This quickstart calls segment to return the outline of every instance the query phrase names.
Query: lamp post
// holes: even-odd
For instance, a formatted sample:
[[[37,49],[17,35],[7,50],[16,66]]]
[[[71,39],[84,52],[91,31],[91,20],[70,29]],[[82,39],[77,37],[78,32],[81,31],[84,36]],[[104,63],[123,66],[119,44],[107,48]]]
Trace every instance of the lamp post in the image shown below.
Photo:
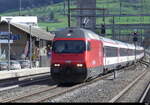
[[[10,37],[11,33],[10,28],[10,22],[12,18],[6,18],[6,19],[8,23],[8,33],[9,31],[8,40],[8,72],[10,69]]]
[[[120,14],[119,19],[119,24],[121,20],[122,8],[122,4],[121,0],[120,1],[120,5],[119,12],[120,10],[119,16]],[[119,26],[119,40],[121,40],[121,28]]]
[[[22,3],[21,5],[21,0],[19,0],[19,16],[21,16],[21,7]]]
[[[32,40],[31,29],[31,25],[29,26],[30,32],[30,68],[32,68]]]
[[[135,48],[135,64],[136,62],[136,43],[138,40],[137,36],[137,32],[135,31],[134,33],[133,40]]]

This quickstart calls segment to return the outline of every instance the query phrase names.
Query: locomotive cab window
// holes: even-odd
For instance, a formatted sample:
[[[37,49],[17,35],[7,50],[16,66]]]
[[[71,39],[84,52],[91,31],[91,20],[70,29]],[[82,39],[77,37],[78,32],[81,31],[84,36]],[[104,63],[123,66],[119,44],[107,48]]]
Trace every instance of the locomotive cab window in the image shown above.
[[[85,42],[81,40],[58,40],[54,42],[52,48],[52,50],[56,53],[83,53],[84,52],[86,48],[85,47]]]
[[[87,42],[87,51],[90,51],[91,49],[91,43],[89,42]]]

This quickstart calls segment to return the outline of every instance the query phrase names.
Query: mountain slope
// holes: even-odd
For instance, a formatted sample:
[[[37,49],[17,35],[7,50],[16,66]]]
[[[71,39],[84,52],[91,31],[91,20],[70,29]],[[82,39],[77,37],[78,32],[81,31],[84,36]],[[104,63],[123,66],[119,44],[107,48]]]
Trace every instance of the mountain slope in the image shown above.
[[[21,11],[21,15],[34,16],[38,16],[39,26],[45,29],[49,28],[50,32],[51,31],[61,28],[67,27],[67,16],[63,14],[67,14],[67,6],[64,6],[64,2],[62,2],[58,1],[60,2],[52,5],[48,5],[46,4],[42,6],[34,8],[29,7],[26,9]],[[120,14],[120,9],[121,11],[121,14],[150,14],[150,10],[149,12],[150,6],[150,0],[144,0],[143,4],[141,1],[142,0],[121,0],[121,2],[118,1],[120,0],[97,0],[97,7],[100,8],[107,8],[107,13],[110,14]],[[142,17],[142,19],[139,15],[138,17],[115,17],[115,24],[127,24],[136,23],[134,24],[143,23],[150,23],[150,18],[148,17]],[[1,13],[0,16],[18,16],[19,12],[20,11],[16,11],[14,12],[9,12]],[[112,24],[112,17],[105,17],[105,23],[108,24]],[[97,20],[97,24],[99,25],[103,23],[103,21],[102,17],[98,19]],[[71,26],[75,25],[75,18],[71,17]],[[75,1],[73,4],[72,2],[71,8],[77,7],[75,5],[75,3],[78,0],[72,0],[70,1]],[[98,14],[102,14],[102,10],[100,13],[98,10]],[[121,10],[120,8],[120,2],[121,4]],[[110,31],[109,31],[110,33],[112,32]],[[29,0],[31,1],[33,0]],[[43,1],[45,0],[41,0]]]
[[[33,8],[44,6],[50,5],[53,4],[64,1],[62,0],[0,0],[0,12],[3,13],[3,12],[10,11],[19,10],[20,7],[20,5],[22,9]],[[21,5],[20,4],[21,1]]]

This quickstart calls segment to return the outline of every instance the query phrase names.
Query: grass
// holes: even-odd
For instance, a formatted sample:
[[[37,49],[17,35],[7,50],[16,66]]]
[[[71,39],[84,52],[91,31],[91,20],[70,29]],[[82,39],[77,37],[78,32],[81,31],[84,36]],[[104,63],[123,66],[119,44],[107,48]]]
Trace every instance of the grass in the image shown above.
[[[39,26],[44,29],[46,30],[48,26],[48,30],[52,31],[65,27],[67,27],[67,23],[62,22],[58,23],[51,23],[43,22],[39,22]]]

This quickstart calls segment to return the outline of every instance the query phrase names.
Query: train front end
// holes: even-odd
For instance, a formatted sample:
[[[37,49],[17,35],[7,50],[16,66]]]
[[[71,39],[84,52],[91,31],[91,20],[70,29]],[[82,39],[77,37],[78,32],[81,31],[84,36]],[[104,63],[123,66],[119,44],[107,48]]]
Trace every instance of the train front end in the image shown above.
[[[51,70],[51,75],[52,79],[56,81],[58,83],[79,83],[85,81],[87,77],[87,73],[85,60],[86,46],[86,42],[84,38],[73,38],[70,36],[66,38],[67,37],[62,37],[64,34],[60,37],[62,38],[58,37],[54,38],[52,49],[52,53]]]

